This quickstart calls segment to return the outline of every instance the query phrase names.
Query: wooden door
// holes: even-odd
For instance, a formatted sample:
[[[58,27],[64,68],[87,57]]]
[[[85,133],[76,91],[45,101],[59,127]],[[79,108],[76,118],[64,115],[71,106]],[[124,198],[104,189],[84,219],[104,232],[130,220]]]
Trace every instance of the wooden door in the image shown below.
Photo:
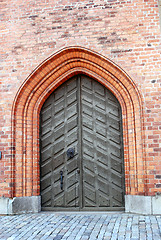
[[[122,210],[124,207],[124,178],[122,128],[120,104],[112,93],[99,83],[92,79],[83,75],[78,75],[69,80],[52,93],[43,105],[40,116],[40,141],[41,151],[40,155],[41,187],[42,209],[45,210],[69,209],[106,210]]]

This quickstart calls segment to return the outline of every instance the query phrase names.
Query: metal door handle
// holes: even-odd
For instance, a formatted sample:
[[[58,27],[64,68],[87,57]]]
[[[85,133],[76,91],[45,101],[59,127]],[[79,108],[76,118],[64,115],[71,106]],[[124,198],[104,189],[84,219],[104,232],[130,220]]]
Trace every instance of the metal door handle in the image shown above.
[[[73,158],[75,153],[75,149],[73,148],[69,148],[67,151],[67,155],[68,159],[69,159]]]
[[[63,171],[60,171],[60,187],[62,191],[63,189],[63,179],[64,175],[63,177]]]

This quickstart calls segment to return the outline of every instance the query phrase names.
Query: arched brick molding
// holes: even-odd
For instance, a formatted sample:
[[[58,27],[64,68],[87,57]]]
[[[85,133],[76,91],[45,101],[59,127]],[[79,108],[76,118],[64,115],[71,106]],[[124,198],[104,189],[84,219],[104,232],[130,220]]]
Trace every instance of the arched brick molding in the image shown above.
[[[143,144],[143,125],[142,100],[138,90],[135,84],[132,80],[123,70],[110,60],[90,50],[79,47],[69,47],[71,48],[66,48],[54,54],[37,67],[31,75],[24,81],[17,94],[14,102],[12,115],[13,117],[12,123],[13,133],[12,137],[13,141],[13,197],[35,196],[39,195],[39,116],[40,110],[44,102],[51,93],[51,92],[68,79],[76,74],[83,73],[95,79],[112,91],[119,101],[122,107],[123,127],[124,149],[125,171],[125,176],[126,194],[133,195],[142,195],[146,194],[146,186],[145,181],[146,177],[145,172],[145,160]]]

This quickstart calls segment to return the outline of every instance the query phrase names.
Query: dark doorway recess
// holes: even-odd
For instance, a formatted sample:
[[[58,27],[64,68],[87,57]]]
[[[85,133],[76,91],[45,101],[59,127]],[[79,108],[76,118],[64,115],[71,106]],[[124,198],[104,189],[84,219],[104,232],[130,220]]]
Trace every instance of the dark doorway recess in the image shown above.
[[[84,75],[77,75],[66,82],[54,91],[45,102],[41,110],[40,117],[40,182],[42,206],[42,210],[124,210],[124,198],[125,190],[124,169],[123,146],[122,120],[120,104],[114,95],[102,85],[96,81]]]

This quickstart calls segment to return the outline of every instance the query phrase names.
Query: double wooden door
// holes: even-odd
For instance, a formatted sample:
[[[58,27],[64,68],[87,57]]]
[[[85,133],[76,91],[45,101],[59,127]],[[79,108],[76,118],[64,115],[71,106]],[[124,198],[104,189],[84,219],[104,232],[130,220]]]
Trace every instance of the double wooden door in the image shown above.
[[[53,92],[46,101],[41,109],[40,118],[40,182],[41,192],[42,210],[60,210],[64,209],[75,210],[124,210],[124,176],[123,153],[123,138],[122,131],[121,108],[119,103],[115,96],[107,89],[95,80],[83,75],[79,75],[70,79]]]

